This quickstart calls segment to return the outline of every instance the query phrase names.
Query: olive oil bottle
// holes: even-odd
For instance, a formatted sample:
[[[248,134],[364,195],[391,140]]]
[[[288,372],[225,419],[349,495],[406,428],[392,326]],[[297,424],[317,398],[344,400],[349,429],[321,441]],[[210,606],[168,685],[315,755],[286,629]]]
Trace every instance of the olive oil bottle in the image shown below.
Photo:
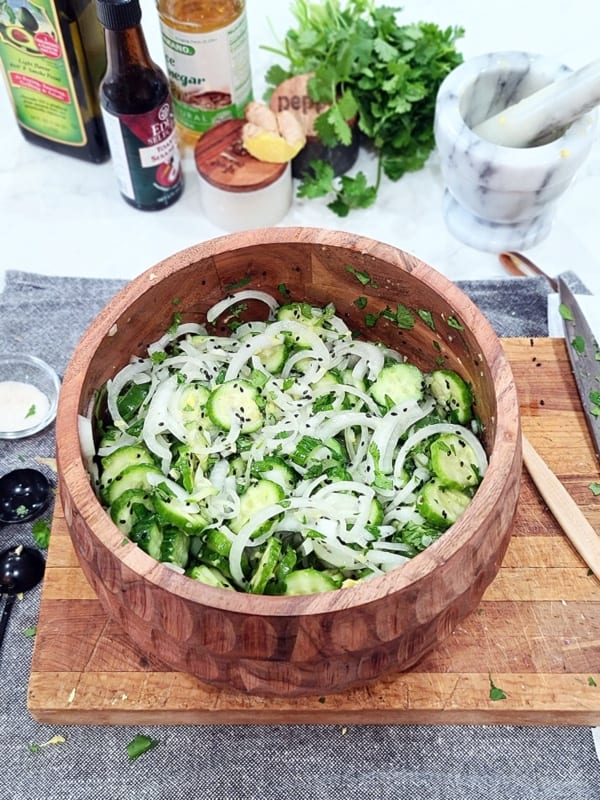
[[[105,68],[105,54],[102,30],[96,17],[93,0],[19,0],[18,4],[9,0],[0,0],[0,62],[18,125],[25,139],[60,153],[99,163],[108,159],[109,151],[98,100],[98,86]]]
[[[97,15],[105,31],[107,69],[100,85],[100,101],[116,176],[122,196],[131,205],[141,210],[158,210],[168,207],[180,197],[183,187],[183,178],[175,132],[175,125],[168,79],[158,65],[151,60],[141,25],[141,10],[139,0],[97,0]]]
[[[161,28],[166,65],[170,81],[180,146],[185,151],[193,148],[201,135],[219,122],[233,118],[243,118],[246,105],[253,99],[246,10],[246,0],[156,0]]]

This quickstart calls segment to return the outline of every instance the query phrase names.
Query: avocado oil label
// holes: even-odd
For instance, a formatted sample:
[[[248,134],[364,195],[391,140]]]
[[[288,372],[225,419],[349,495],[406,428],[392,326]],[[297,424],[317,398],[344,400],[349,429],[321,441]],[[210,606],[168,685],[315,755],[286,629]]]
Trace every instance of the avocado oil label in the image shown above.
[[[176,120],[179,124],[192,131],[203,133],[219,122],[229,119],[243,117],[245,107],[252,99],[252,89],[246,15],[244,13],[231,24],[210,32],[185,33],[170,26],[167,18],[161,16],[161,26],[167,70],[169,76]]]
[[[150,112],[138,114],[114,114],[103,108],[102,112],[117,181],[122,195],[132,204],[141,209],[154,210],[168,206],[178,198],[183,188],[180,158],[175,136],[173,111],[169,98]]]
[[[9,0],[0,0],[0,61],[3,67],[8,88],[13,100],[17,117],[23,127],[50,140],[76,146],[84,146],[87,142],[87,136],[76,98],[72,75],[69,67],[56,7],[52,0],[19,0],[18,7]]]

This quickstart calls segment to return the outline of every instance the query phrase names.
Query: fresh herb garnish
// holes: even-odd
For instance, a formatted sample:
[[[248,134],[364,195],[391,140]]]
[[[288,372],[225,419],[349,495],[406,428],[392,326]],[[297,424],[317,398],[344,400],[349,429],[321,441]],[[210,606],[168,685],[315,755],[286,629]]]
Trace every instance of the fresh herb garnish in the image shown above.
[[[573,313],[569,307],[563,303],[561,303],[558,310],[561,317],[565,320],[569,321],[573,321],[574,319]]]
[[[182,321],[182,316],[179,312],[175,312],[173,315],[171,324],[167,331],[169,333],[175,333]]]
[[[151,353],[151,362],[154,364],[161,364],[167,357],[167,353],[164,351],[156,351]]]
[[[282,283],[278,284],[277,289],[280,294],[287,299],[291,298],[291,294],[285,283]]]
[[[22,504],[18,506],[17,505],[16,512],[17,517],[23,517],[27,515],[28,513],[28,508],[24,505]]]
[[[127,744],[127,751],[130,761],[134,760],[144,753],[158,745],[159,741],[143,734],[137,734],[132,741]]]
[[[251,276],[247,275],[237,281],[230,283],[225,286],[225,291],[229,293],[230,292],[242,288],[248,284],[251,280]]]
[[[34,638],[37,632],[37,626],[30,626],[26,628],[25,628],[23,632],[23,635],[28,638]]]
[[[506,699],[507,697],[506,693],[501,689],[495,685],[490,674],[489,679],[490,688],[489,695],[489,699],[493,701],[497,701]]]
[[[435,331],[435,325],[431,311],[425,310],[420,308],[417,312],[419,316],[428,326],[431,330]]]
[[[455,317],[451,316],[450,316],[447,321],[448,326],[460,331],[464,330],[464,329],[462,325]]]
[[[345,265],[345,269],[356,278],[364,286],[368,285],[377,288],[378,286],[377,282],[373,279],[371,277],[368,272],[364,271],[360,271],[355,268],[350,264]]]
[[[383,313],[386,318],[395,323],[399,329],[406,330],[411,330],[414,326],[414,317],[410,310],[406,306],[399,304],[394,312],[387,307]]]
[[[574,337],[571,343],[574,350],[580,355],[585,354],[585,341],[582,336],[578,335],[579,336]]]
[[[28,418],[34,416],[36,413],[36,405],[32,404],[29,408],[24,418]]]
[[[596,482],[593,482],[588,485],[588,487],[594,496],[600,496],[600,483]]]
[[[312,174],[300,185],[299,197],[318,197],[333,191],[335,198],[328,208],[343,217],[353,208],[366,208],[374,202],[383,175],[396,182],[404,173],[422,168],[434,146],[433,121],[437,91],[445,76],[463,60],[455,45],[464,32],[460,27],[441,28],[432,23],[422,22],[400,25],[395,16],[402,9],[376,5],[374,0],[329,0],[320,4],[306,0],[297,0],[291,7],[298,26],[288,30],[279,47],[263,46],[265,50],[287,59],[286,68],[274,64],[266,75],[266,82],[274,88],[291,76],[312,73],[308,86],[309,95],[315,101],[329,106],[316,119],[315,128],[320,140],[327,146],[350,143],[354,134],[350,122],[356,117],[356,126],[378,156],[377,175],[373,186],[368,186],[366,176],[361,172],[353,178],[346,176],[336,179],[330,165],[320,161],[311,163]]]
[[[360,296],[354,300],[354,304],[357,308],[361,310],[365,308],[367,304],[368,300],[365,296]]]
[[[590,676],[589,678],[588,676],[588,685],[594,687],[598,686],[597,685],[597,683],[594,678]]]
[[[51,529],[49,523],[45,520],[38,520],[33,523],[32,532],[33,537],[38,547],[45,549],[48,547],[51,533]]]

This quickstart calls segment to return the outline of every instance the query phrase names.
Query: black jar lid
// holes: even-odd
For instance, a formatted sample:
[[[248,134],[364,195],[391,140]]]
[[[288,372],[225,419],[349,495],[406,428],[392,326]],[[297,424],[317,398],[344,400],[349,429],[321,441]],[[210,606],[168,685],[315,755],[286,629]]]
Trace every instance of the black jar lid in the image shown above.
[[[137,26],[140,23],[142,14],[139,0],[96,0],[97,15],[100,22],[103,26],[109,30],[123,30]]]

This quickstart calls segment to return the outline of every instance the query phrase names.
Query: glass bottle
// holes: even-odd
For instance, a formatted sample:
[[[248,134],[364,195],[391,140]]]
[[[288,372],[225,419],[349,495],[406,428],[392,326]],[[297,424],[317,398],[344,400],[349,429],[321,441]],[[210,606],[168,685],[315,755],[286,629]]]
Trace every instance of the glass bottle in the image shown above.
[[[98,17],[105,30],[107,69],[100,85],[100,99],[103,116],[120,191],[126,202],[141,210],[157,210],[168,207],[180,197],[183,187],[183,179],[175,132],[175,126],[168,80],[163,71],[151,60],[141,26],[141,12],[139,0],[97,0]]]
[[[98,86],[106,65],[103,33],[96,17],[93,0],[19,0],[18,4],[0,0],[0,62],[19,128],[26,140],[59,153],[73,156],[99,164],[108,158],[109,152],[98,99]]]
[[[243,118],[245,106],[253,99],[245,0],[156,0],[160,22],[167,69],[169,76],[180,145],[184,151],[193,148],[198,138],[217,123],[232,118]]]

